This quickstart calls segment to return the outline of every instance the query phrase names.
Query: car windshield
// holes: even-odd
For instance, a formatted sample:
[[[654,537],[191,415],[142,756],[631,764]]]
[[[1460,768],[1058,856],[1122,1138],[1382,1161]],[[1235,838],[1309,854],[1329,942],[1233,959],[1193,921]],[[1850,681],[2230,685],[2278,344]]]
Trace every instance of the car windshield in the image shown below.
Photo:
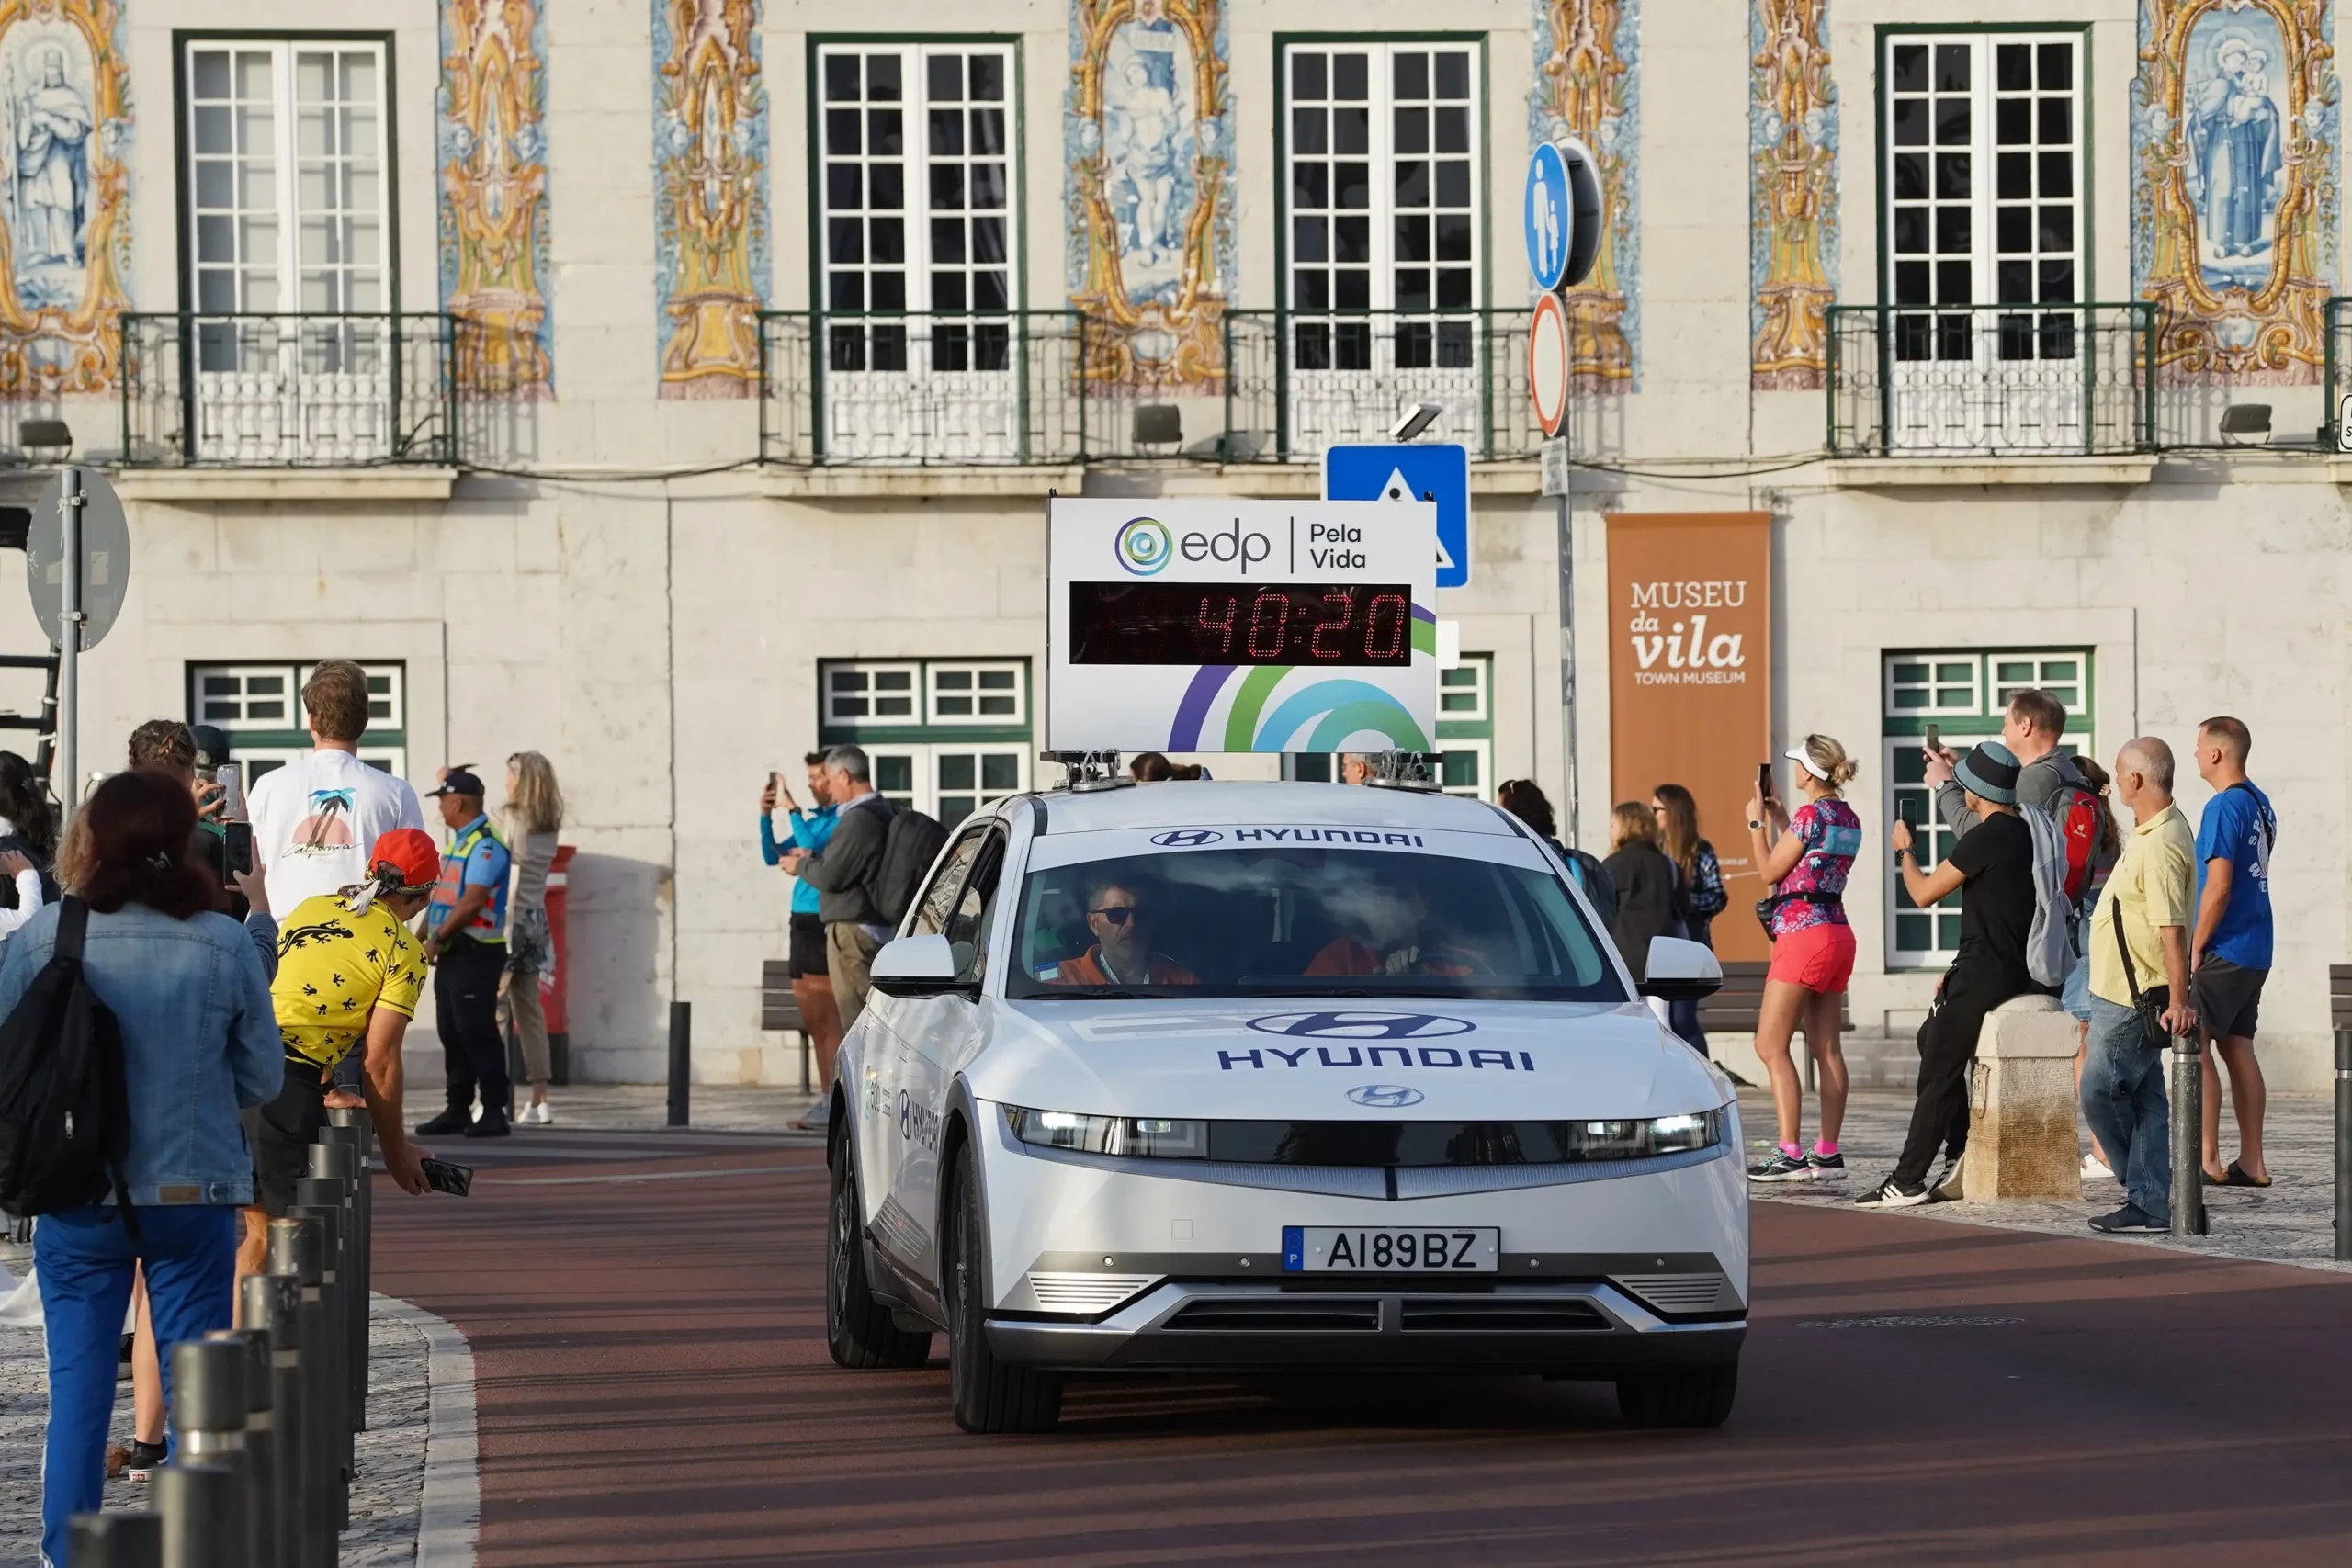
[[[1016,998],[1182,997],[1418,997],[1612,1002],[1627,999],[1603,945],[1555,874],[1459,856],[1283,846],[1133,855],[1033,871],[1023,884],[1009,995]]]

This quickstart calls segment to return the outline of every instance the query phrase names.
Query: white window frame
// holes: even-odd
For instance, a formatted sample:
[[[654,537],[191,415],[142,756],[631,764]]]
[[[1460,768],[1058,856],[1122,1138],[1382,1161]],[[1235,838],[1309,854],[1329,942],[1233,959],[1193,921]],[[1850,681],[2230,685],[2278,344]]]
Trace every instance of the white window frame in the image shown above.
[[[1478,761],[1478,777],[1473,784],[1466,786],[1442,784],[1442,793],[1481,800],[1491,799],[1497,783],[1493,775],[1493,744],[1490,739],[1441,739],[1435,743],[1441,759],[1449,754],[1474,753]],[[1444,777],[1441,766],[1440,780]]]
[[[306,724],[300,695],[300,667],[285,663],[256,662],[195,666],[189,672],[191,722],[211,724],[232,737],[243,731],[302,729]],[[246,690],[246,682],[258,676],[273,677],[284,682],[282,695],[276,699],[283,704],[284,713],[280,720],[255,720],[244,716],[244,711],[254,699]],[[240,716],[232,719],[212,716],[205,710],[209,698],[204,688],[207,679],[236,678],[240,685],[235,699]],[[224,694],[217,700],[231,700]],[[272,700],[266,694],[260,700]]]
[[[1898,944],[1898,915],[1927,914],[1932,922],[1958,919],[1959,896],[1956,892],[1926,911],[1897,908],[1902,897],[1893,855],[1881,855],[1884,917],[1883,947],[1889,970],[1939,969],[1951,964],[1957,947],[1944,947],[1939,940],[1928,950],[1903,949]],[[1932,788],[1925,789],[1925,809],[1914,815],[1915,856],[1924,871],[1939,863],[1957,837],[1939,822]],[[1883,738],[1880,775],[1883,782],[1881,804],[1886,822],[1893,823],[1899,812],[1897,791],[1918,791],[1921,786],[1895,784],[1897,758],[1905,751],[1917,755],[1922,741],[1917,737],[1891,736]]]
[[[921,811],[946,822],[952,830],[969,818],[961,816],[951,821],[941,814],[942,798],[973,797],[972,814],[1006,796],[1019,794],[1030,788],[1030,760],[1034,746],[1025,741],[993,742],[916,741],[865,743],[876,785],[894,805]],[[942,760],[966,754],[979,759],[1010,757],[1014,763],[1014,782],[1010,787],[984,788],[977,767],[973,789],[944,789],[938,777]],[[885,762],[905,760],[910,773],[909,788],[885,787]]]
[[[300,761],[313,754],[310,747],[235,747],[232,758],[243,766],[243,783],[249,788],[255,780],[278,768]],[[358,749],[357,757],[364,763],[397,777],[407,777],[407,749],[403,747],[371,747],[363,737]]]
[[[1990,33],[1955,30],[1885,33],[1880,64],[1887,100],[1880,175],[1886,198],[1880,299],[1894,308],[1887,317],[1892,441],[1899,447],[1973,450],[2077,448],[2085,439],[2083,368],[2092,327],[2086,241],[2091,220],[2085,182],[2086,34],[2078,29]],[[2025,50],[2035,86],[2006,89],[1998,79],[2004,50]],[[1904,91],[1896,62],[1900,51],[1927,50],[1926,88]],[[2069,139],[2064,145],[2041,141],[2044,101],[2066,102]],[[1969,70],[1967,88],[1941,93],[1943,53],[1959,51]],[[2042,90],[2046,50],[2066,51],[2068,86]],[[2071,231],[2067,245],[2044,248],[2041,218],[2064,210]],[[1967,135],[1945,142],[1940,120],[1948,105],[1968,104]],[[2000,118],[2021,102],[2030,141],[2004,141]],[[1946,159],[1952,153],[1967,157],[1965,195],[1946,180]],[[1925,117],[1924,141],[1904,140],[1914,109]],[[2052,288],[2042,275],[2054,263],[2068,268],[2064,289]],[[1959,220],[1966,222],[1966,248],[1944,248]],[[1906,169],[1925,158],[1926,196]],[[1899,249],[1912,225],[1928,248]],[[2028,248],[2010,250],[2021,226]],[[2053,194],[2063,168],[2064,195]]]
[[[1491,715],[1491,694],[1488,689],[1491,669],[1491,660],[1482,657],[1464,657],[1461,663],[1441,671],[1437,723],[1475,723],[1489,721]],[[1454,709],[1445,706],[1447,695],[1457,695],[1465,691],[1475,692],[1475,708]],[[1470,682],[1448,685],[1443,677],[1467,671],[1473,672],[1474,678]]]
[[[1311,316],[1366,310],[1434,315],[1475,310],[1483,303],[1483,242],[1487,213],[1480,175],[1484,164],[1484,87],[1479,47],[1469,40],[1401,38],[1385,40],[1297,39],[1283,46],[1282,101],[1286,118],[1283,154],[1284,216],[1290,231],[1280,294],[1291,312]],[[1299,115],[1337,107],[1336,57],[1367,55],[1368,163],[1368,299],[1364,305],[1341,305],[1335,289],[1321,305],[1299,299],[1299,223],[1352,212],[1336,206],[1336,175],[1330,166],[1353,156],[1338,150],[1336,127],[1327,122],[1327,151],[1302,149],[1297,132]],[[1443,264],[1449,269],[1467,271],[1468,299],[1440,304],[1435,216],[1466,209],[1436,205],[1437,164],[1466,161],[1470,254]],[[1429,214],[1430,290],[1425,304],[1400,305],[1396,288],[1398,218]],[[1428,201],[1400,211],[1396,199],[1397,167],[1409,160],[1429,164]],[[1295,199],[1297,170],[1310,163],[1322,163],[1334,178],[1321,208],[1302,209]],[[1466,109],[1467,148],[1462,152],[1438,152],[1435,111],[1439,106]],[[1396,88],[1396,59],[1416,53],[1430,56],[1424,97],[1399,100]],[[1460,100],[1437,96],[1436,56],[1461,53],[1467,61],[1467,97]],[[1397,111],[1425,106],[1430,109],[1423,152],[1398,152]],[[1324,57],[1326,94],[1321,99],[1303,99],[1297,90],[1297,61],[1313,54]],[[1335,228],[1325,235],[1326,255],[1336,258],[1339,241]]]
[[[933,660],[924,664],[925,723],[937,726],[984,727],[1025,725],[1028,721],[1024,662],[1018,660]],[[980,711],[985,704],[1010,697],[1011,709],[998,713]],[[964,713],[946,712],[948,705],[960,698],[972,702],[971,711]],[[970,682],[969,689],[951,689],[941,678],[964,678]],[[1010,677],[1010,688],[982,685],[983,680],[992,677]]]
[[[390,309],[396,261],[390,244],[390,151],[393,135],[386,47],[381,39],[345,38],[204,39],[183,39],[181,71],[187,203],[183,217],[187,245],[189,306],[198,313],[381,315]],[[243,130],[235,96],[239,56],[266,56],[272,88],[267,162],[275,231],[268,265],[245,252],[246,227],[262,209],[235,205],[260,160],[249,144],[224,155],[206,151],[199,129],[210,109],[225,111],[233,139]],[[367,58],[373,64],[374,98],[356,123],[350,100],[300,101],[301,58],[318,55]],[[345,197],[355,178],[373,184],[375,201],[306,211],[301,199],[325,164],[335,164]],[[197,65],[198,56],[227,55],[232,97],[198,99]],[[209,165],[228,162],[232,206],[202,206]],[[235,259],[208,258],[204,239],[209,220],[226,223]],[[333,226],[337,260],[305,259],[306,240],[323,223]],[[320,115],[329,122],[338,152],[324,153],[307,139]],[[205,277],[226,270],[232,276],[230,300],[206,299]],[[368,152],[355,155],[349,148],[356,124],[366,124],[374,142]],[[372,229],[372,260],[353,261],[352,251]],[[270,298],[256,301],[252,295],[263,276],[270,278]],[[312,283],[328,284],[322,298],[311,298]]]
[[[1889,654],[1883,660],[1883,709],[1884,717],[1930,719],[1946,716],[1973,716],[1983,713],[1983,693],[1979,682],[1983,666],[1981,654],[1947,650],[1939,652]],[[1924,688],[1931,698],[1947,683],[1939,679],[1936,665],[1940,661],[1957,661],[1963,659],[1970,660],[1969,702],[1957,705],[1932,703],[1924,706],[1898,706],[1895,701],[1897,687],[1894,671],[1897,662],[1926,662],[1929,667],[1929,678]],[[1906,682],[1905,689],[1921,689]]]
[[[212,724],[232,737],[242,732],[302,730],[308,726],[300,694],[318,667],[316,662],[246,660],[192,666],[188,671],[190,723]],[[277,676],[286,681],[283,722],[256,721],[243,716],[226,721],[205,714],[204,681],[209,677],[235,676],[242,682],[257,675]],[[369,728],[405,731],[405,667],[399,663],[361,661],[360,667],[369,681]],[[241,691],[237,698],[241,708],[252,700]]]
[[[2070,686],[2075,690],[2078,701],[2065,704],[2070,716],[2070,730],[2075,728],[2072,716],[2088,711],[2088,652],[2085,650],[2041,650],[1990,653],[1985,656],[1985,670],[1988,685],[1986,707],[1995,713],[2005,711],[2010,695],[2019,690],[2039,688],[2054,692]],[[2032,678],[2021,681],[2004,681],[2000,675],[2001,664],[2026,662],[2032,667]],[[2053,676],[2050,665],[2071,662],[2075,668],[2073,677]]]
[[[863,728],[922,725],[924,708],[922,666],[920,660],[823,660],[820,665],[820,724],[825,727]],[[872,684],[873,677],[883,674],[905,677],[908,683],[902,694],[908,705],[904,714],[845,713],[836,706],[837,700],[880,701]],[[863,674],[869,681],[863,692],[835,690],[835,674]],[[888,700],[897,700],[901,694],[895,687],[888,693]]]

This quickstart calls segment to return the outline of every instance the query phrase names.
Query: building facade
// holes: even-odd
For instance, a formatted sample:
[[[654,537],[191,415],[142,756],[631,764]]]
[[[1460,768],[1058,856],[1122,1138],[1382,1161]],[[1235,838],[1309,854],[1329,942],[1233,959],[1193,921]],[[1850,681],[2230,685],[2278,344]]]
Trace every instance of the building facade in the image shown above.
[[[1821,729],[1859,755],[1864,822],[1919,809],[1917,739],[1989,732],[2007,688],[2039,683],[2066,694],[2086,750],[2237,713],[2280,811],[2278,966],[2263,1020],[2275,1081],[2314,1089],[2326,1077],[2325,964],[2347,957],[2346,464],[2336,453],[2342,159],[2332,0],[1474,0],[1439,14],[1390,0],[1071,0],[858,13],[784,0],[387,0],[358,25],[281,0],[8,0],[1,5],[0,441],[58,417],[124,497],[134,545],[128,608],[84,668],[83,759],[107,767],[133,723],[162,713],[226,724],[257,761],[302,744],[292,691],[311,660],[358,657],[379,683],[370,755],[413,778],[533,747],[555,759],[572,805],[571,1035],[583,1077],[656,1077],[667,1001],[695,1001],[697,1074],[720,1082],[797,1078],[796,1055],[759,1031],[759,964],[781,952],[788,884],[759,864],[751,812],[763,776],[827,740],[866,743],[888,792],[948,818],[1039,779],[1046,494],[1311,497],[1326,446],[1379,438],[1407,405],[1430,401],[1473,457],[1470,579],[1438,606],[1459,633],[1438,737],[1452,789],[1536,777],[1595,843],[1648,724],[1611,678],[1653,648],[1612,585],[1611,541],[1666,513],[1742,516],[1761,531],[1747,690],[1771,750]],[[1530,141],[1565,132],[1594,148],[1609,190],[1599,265],[1570,299],[1575,400],[1550,458],[1529,406],[1521,179]],[[1923,1013],[1957,920],[1901,907],[1883,860],[1849,896],[1863,940],[1856,1021],[1903,1032]],[[1691,779],[1727,852],[1755,761],[1742,750]],[[1220,776],[1316,773],[1325,759],[1220,759]],[[37,651],[42,631],[13,611],[8,648]]]

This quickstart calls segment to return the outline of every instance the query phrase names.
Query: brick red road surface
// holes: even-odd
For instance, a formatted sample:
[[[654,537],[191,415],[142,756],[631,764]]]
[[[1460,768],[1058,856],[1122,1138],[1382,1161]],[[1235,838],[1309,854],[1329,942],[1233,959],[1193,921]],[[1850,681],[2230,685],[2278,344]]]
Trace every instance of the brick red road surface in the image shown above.
[[[1621,1427],[1610,1389],[1517,1379],[1077,1383],[1055,1436],[983,1439],[958,1433],[947,1415],[943,1339],[927,1371],[848,1373],[829,1363],[821,1335],[822,1171],[818,1150],[763,1137],[563,1133],[452,1152],[483,1165],[469,1200],[379,1198],[377,1285],[453,1320],[472,1342],[479,1382],[484,1568],[535,1565],[1078,1563],[1482,1564],[2317,1563],[2352,1563],[2352,1281],[2312,1272],[1878,1215],[1758,1204],[1754,1316],[1736,1413],[1720,1433],[1634,1433]]]

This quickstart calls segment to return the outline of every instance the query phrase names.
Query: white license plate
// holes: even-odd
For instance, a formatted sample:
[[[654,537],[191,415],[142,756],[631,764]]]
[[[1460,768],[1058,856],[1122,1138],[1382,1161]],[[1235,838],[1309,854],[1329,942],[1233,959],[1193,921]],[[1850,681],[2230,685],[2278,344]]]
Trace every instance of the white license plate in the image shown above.
[[[1498,1270],[1499,1229],[1491,1227],[1323,1227],[1286,1226],[1283,1230],[1283,1271],[1295,1272],[1490,1273]]]

